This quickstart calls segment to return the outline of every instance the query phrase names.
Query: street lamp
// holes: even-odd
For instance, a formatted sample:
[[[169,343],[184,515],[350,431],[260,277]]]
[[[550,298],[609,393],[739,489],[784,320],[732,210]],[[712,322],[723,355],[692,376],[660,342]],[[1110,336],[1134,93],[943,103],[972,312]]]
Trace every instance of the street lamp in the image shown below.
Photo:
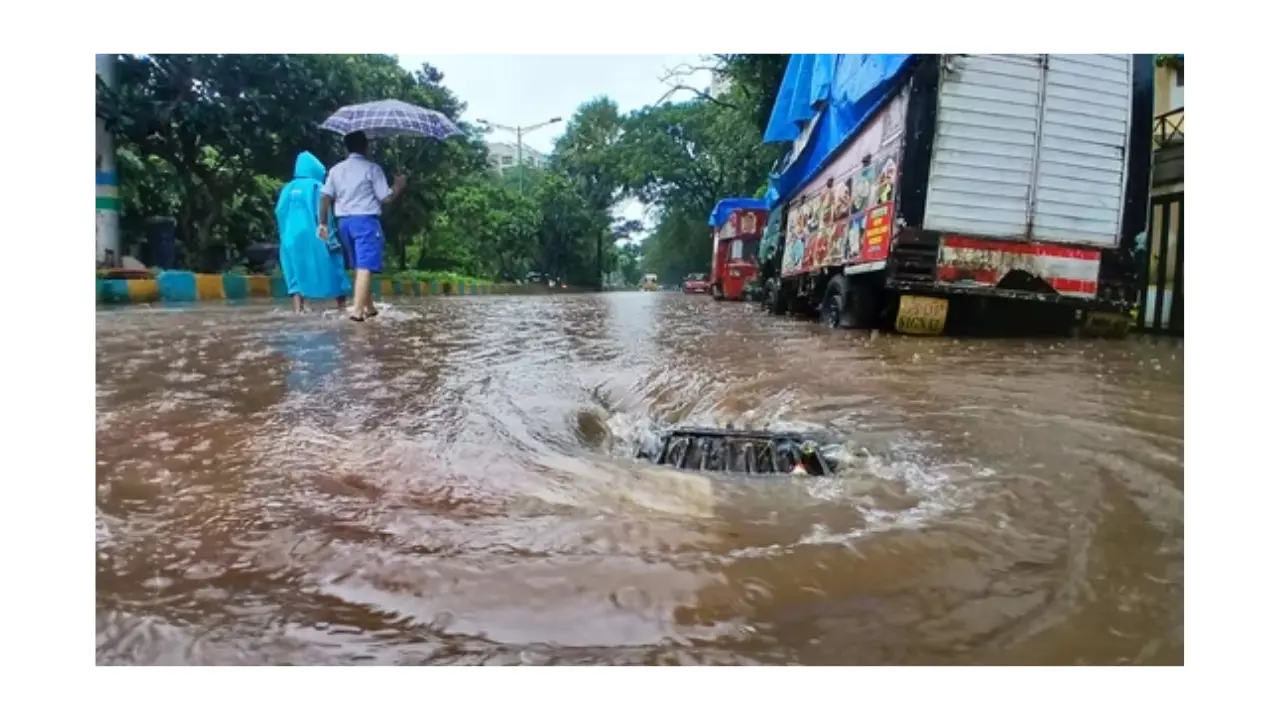
[[[510,126],[493,123],[483,119],[477,119],[477,123],[491,128],[509,131],[515,133],[517,141],[518,186],[520,194],[523,194],[523,134],[560,122],[562,118],[554,117],[546,121],[530,126]]]

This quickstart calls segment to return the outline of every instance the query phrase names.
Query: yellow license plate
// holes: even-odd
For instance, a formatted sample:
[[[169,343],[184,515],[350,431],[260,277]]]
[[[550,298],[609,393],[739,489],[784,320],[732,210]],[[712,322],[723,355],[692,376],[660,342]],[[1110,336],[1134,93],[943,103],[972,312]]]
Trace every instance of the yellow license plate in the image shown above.
[[[949,305],[948,299],[918,296],[905,295],[901,296],[895,325],[898,331],[905,334],[926,335],[941,335],[944,329]]]

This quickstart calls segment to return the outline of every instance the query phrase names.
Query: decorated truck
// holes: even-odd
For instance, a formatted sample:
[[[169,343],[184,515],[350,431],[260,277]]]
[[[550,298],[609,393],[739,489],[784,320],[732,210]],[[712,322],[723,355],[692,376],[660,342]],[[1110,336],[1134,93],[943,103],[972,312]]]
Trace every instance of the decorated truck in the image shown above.
[[[776,235],[767,234],[760,249],[766,308],[775,313],[815,314],[831,327],[892,326],[907,333],[938,334],[956,325],[985,325],[1013,318],[1041,329],[1065,327],[1091,315],[1118,322],[1137,301],[1137,280],[1150,191],[1153,57],[1149,55],[792,55],[764,139],[790,146],[772,173],[766,197]]]
[[[748,286],[757,275],[757,261],[758,245],[767,221],[766,203],[759,198],[734,198],[720,199],[707,220],[711,230],[712,254],[712,269],[710,281],[711,295],[718,300],[743,300]]]

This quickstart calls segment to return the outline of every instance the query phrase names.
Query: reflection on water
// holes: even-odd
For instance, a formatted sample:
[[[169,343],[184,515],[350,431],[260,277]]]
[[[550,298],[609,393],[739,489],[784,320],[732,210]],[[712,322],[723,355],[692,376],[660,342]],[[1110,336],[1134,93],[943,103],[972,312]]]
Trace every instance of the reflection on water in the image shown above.
[[[339,369],[341,362],[340,337],[336,329],[322,330],[298,330],[281,333],[279,340],[280,349],[291,366],[285,385],[290,391],[302,393],[318,392],[324,388],[324,381]]]
[[[365,326],[318,314],[298,318],[269,305],[99,311],[97,319],[97,654],[99,663],[1149,663],[1183,662],[1182,346],[1148,341],[951,341],[835,332],[699,297],[654,293],[405,299]],[[630,458],[638,441],[669,423],[820,428],[843,439],[849,460],[837,477],[805,480],[705,476],[653,467]]]

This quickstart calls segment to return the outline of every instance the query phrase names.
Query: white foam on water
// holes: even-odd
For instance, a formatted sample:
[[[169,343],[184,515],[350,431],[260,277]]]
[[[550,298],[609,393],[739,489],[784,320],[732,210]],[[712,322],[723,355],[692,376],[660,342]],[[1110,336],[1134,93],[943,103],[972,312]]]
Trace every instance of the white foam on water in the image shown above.
[[[377,317],[370,319],[374,322],[402,322],[420,317],[419,313],[400,307],[395,306],[388,302],[375,302],[374,305],[378,312]]]

